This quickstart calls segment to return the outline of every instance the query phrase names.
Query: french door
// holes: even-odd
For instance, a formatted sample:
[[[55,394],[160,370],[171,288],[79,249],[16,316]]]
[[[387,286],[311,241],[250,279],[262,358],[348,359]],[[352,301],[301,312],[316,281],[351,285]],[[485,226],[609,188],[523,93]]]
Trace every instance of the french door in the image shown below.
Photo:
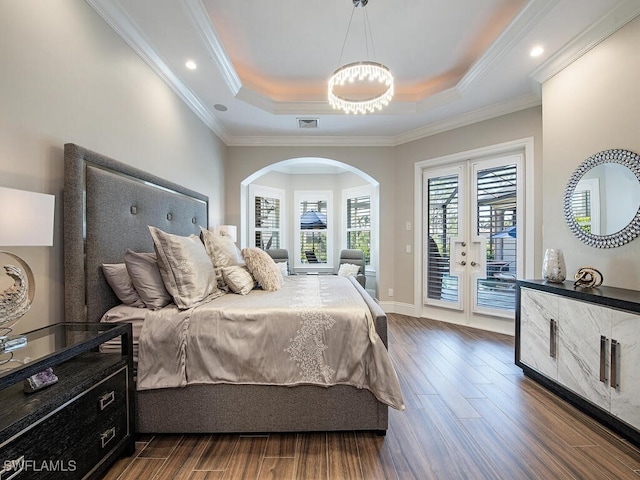
[[[522,182],[523,156],[518,154],[478,160],[470,160],[440,167],[429,168],[423,172],[423,277],[423,313],[431,318],[465,324],[482,323],[482,317],[514,318],[515,302],[515,281],[524,265],[522,251],[524,199]]]

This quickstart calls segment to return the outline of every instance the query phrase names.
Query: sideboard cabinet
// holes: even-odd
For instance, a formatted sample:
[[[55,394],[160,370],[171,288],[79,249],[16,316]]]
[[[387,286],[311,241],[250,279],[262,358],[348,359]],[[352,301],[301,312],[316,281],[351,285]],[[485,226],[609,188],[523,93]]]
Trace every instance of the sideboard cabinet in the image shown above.
[[[640,337],[640,292],[610,287],[590,289],[574,288],[573,283],[552,284],[541,281],[520,280],[517,284],[516,337],[516,364],[522,368],[525,374],[591,415],[636,444],[640,445]]]

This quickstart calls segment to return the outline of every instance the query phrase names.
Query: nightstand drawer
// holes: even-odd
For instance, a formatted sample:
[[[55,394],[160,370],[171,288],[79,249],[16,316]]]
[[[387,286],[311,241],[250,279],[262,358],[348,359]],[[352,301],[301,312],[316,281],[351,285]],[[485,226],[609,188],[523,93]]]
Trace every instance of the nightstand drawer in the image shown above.
[[[68,479],[82,478],[130,433],[128,428],[127,375],[126,368],[122,368],[111,376],[103,380],[60,409],[17,436],[0,450],[0,479]]]

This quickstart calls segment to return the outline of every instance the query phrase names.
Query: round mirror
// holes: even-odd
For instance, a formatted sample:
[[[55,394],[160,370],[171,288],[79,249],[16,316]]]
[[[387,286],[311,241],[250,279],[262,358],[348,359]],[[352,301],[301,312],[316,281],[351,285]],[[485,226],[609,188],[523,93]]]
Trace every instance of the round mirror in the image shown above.
[[[588,158],[576,169],[567,185],[564,198],[564,210],[565,218],[570,229],[581,241],[598,248],[611,248],[626,244],[640,234],[640,156],[630,151],[614,149],[600,152]]]

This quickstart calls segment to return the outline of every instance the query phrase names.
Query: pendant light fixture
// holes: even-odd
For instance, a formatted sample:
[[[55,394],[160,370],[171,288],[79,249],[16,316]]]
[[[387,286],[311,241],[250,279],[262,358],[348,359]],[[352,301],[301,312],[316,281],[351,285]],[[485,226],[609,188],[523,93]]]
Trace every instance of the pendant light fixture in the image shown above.
[[[389,68],[381,63],[374,62],[369,60],[369,43],[373,52],[373,40],[366,10],[367,0],[352,0],[354,4],[338,64],[340,65],[356,8],[361,8],[364,24],[365,45],[367,56],[367,60],[347,64],[337,69],[330,78],[328,84],[328,101],[333,108],[342,110],[346,113],[361,114],[371,113],[380,110],[390,102],[394,93],[394,78]],[[358,86],[363,89],[364,93],[356,97],[353,93]],[[346,83],[350,87],[347,93],[337,93]],[[376,87],[380,86],[379,91],[371,96],[371,83]]]

